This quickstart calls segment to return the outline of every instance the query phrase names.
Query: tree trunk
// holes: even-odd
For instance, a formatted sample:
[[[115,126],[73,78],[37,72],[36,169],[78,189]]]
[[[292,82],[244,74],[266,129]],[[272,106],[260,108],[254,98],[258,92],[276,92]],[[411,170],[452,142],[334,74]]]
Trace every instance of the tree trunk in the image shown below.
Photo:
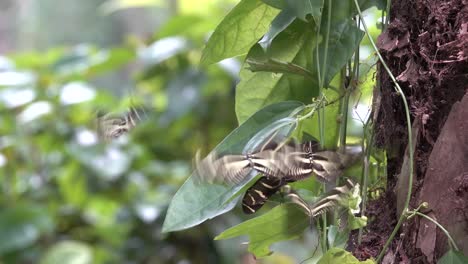
[[[410,210],[417,208],[423,202],[429,202],[429,208],[421,212],[434,218],[448,230],[464,254],[468,256],[468,77],[468,0],[392,0],[390,24],[380,37],[378,43],[385,60],[404,91],[410,108],[415,149],[414,156],[414,176],[413,193],[410,204]],[[382,209],[370,211],[375,214],[376,219],[369,227],[369,233],[376,232],[373,243],[381,248],[398,218],[403,207],[408,187],[408,156],[406,152],[408,140],[405,115],[401,96],[395,92],[394,84],[381,66],[378,77],[381,85],[374,98],[374,124],[377,146],[386,148],[388,161],[388,188],[386,196],[369,207]],[[435,263],[448,249],[447,239],[443,232],[429,221],[417,217],[405,222],[384,258],[383,263]],[[364,236],[364,243],[370,243]]]

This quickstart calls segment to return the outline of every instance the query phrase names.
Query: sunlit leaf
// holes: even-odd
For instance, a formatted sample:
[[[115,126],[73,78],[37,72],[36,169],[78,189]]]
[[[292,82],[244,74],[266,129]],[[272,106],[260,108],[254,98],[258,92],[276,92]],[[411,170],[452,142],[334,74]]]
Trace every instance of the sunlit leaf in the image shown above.
[[[34,244],[40,236],[51,231],[53,227],[53,223],[51,218],[44,209],[41,207],[29,204],[25,204],[21,205],[16,205],[13,207],[0,210],[0,254],[22,249]]]
[[[287,203],[278,206],[258,217],[251,219],[231,228],[227,229],[215,238],[217,240],[231,238],[244,235],[248,235],[250,239],[248,246],[248,250],[258,258],[267,256],[271,253],[269,247],[273,243],[280,241],[295,239],[303,233],[304,229],[308,227],[310,223],[310,218],[300,207],[292,203]]]
[[[194,226],[205,221],[230,210],[234,207],[238,199],[232,199],[233,195],[238,193],[248,181],[243,184],[236,186],[228,186],[220,184],[199,183],[195,183],[193,177],[190,177],[178,191],[174,196],[169,207],[163,226],[163,232],[176,231]],[[250,118],[226,137],[214,150],[218,153],[242,153],[246,145],[258,132],[274,122],[285,118],[284,125],[292,129],[289,116],[298,113],[296,112],[304,106],[299,102],[294,102],[282,102],[268,106],[256,113]]]
[[[265,4],[259,0],[242,0],[223,20],[218,26],[210,38],[202,54],[201,63],[206,65],[217,62],[226,58],[233,57],[246,54],[251,47],[266,33],[271,22],[280,10],[274,8]]]
[[[12,59],[16,67],[21,68],[26,68],[31,69],[44,67],[50,65],[54,63],[62,57],[66,50],[65,48],[61,47],[56,47],[43,52],[44,51],[38,52],[31,51],[29,52],[25,52],[14,54],[9,55],[9,58]]]
[[[462,252],[451,249],[446,253],[445,253],[443,257],[436,263],[441,264],[464,264],[468,263],[468,257],[464,255],[463,254]]]
[[[343,249],[339,248],[332,248],[326,252],[318,262],[318,264],[369,264],[373,264],[376,262],[370,259],[364,261],[360,261],[349,252]]]
[[[190,35],[194,28],[200,24],[205,21],[203,17],[198,15],[179,15],[173,17],[163,25],[161,27],[158,31],[156,35],[159,38],[163,38],[178,35]]]
[[[62,241],[52,246],[48,251],[47,251],[42,259],[41,258],[40,264],[61,264],[65,263],[72,264],[86,264],[93,263],[93,255],[92,248],[86,244],[76,241]]]

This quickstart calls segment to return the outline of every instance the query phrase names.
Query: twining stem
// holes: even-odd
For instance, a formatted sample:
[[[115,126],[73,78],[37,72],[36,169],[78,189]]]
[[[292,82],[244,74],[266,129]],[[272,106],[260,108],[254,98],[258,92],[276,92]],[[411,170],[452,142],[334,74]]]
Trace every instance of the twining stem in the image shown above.
[[[377,54],[382,65],[385,69],[395,86],[395,90],[400,94],[402,99],[405,111],[405,115],[407,124],[408,136],[409,163],[409,169],[408,190],[402,214],[401,214],[397,223],[389,238],[386,242],[382,250],[379,254],[377,259],[377,263],[381,261],[385,253],[400,227],[406,218],[405,214],[408,210],[409,205],[411,197],[413,181],[413,167],[414,163],[412,137],[411,121],[410,117],[410,113],[406,97],[403,91],[399,85],[396,79],[385,62],[369,32],[361,11],[359,5],[358,0],[354,0],[356,8],[365,31],[371,44],[373,48]]]
[[[387,0],[386,10],[385,23],[383,28],[386,28],[388,26],[390,19],[390,14],[391,4],[391,0]]]
[[[430,221],[436,225],[444,232],[447,237],[449,241],[449,246],[456,250],[457,251],[459,251],[459,249],[456,244],[454,240],[446,229],[434,219],[428,216],[417,211],[411,213],[422,217]]]
[[[362,177],[362,189],[361,193],[362,201],[362,206],[361,215],[365,215],[367,207],[367,197],[368,183],[370,164],[371,146],[373,139],[373,134],[371,134],[369,139],[365,136],[366,140],[367,141],[362,143],[364,152],[365,150],[364,163]],[[358,237],[358,244],[361,244],[363,229],[362,227],[359,228]],[[365,135],[368,130],[370,122],[370,118],[364,127],[364,131]]]

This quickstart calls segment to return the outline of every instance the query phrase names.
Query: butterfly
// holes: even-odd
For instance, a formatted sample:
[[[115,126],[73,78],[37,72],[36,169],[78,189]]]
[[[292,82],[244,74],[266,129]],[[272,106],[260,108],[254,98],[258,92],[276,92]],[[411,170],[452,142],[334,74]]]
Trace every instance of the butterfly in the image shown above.
[[[122,116],[114,116],[110,114],[106,114],[101,116],[98,116],[97,121],[97,130],[99,138],[100,138],[106,141],[110,141],[119,137],[127,133],[136,126],[138,122],[142,121],[144,118],[144,110],[135,108],[136,107],[130,107],[127,113]]]
[[[320,182],[334,182],[341,174],[346,165],[346,160],[345,155],[335,151],[325,150],[321,150],[316,139],[302,143],[291,142],[287,144],[274,144],[265,147],[256,153],[217,155],[212,153],[202,160],[197,159],[196,166],[196,174],[199,180],[214,183],[223,183],[232,185],[239,184],[245,180],[250,174],[253,171],[263,175],[246,192],[243,198],[242,203],[243,211],[248,214],[254,213],[264,205],[267,200],[283,186],[289,183],[315,175]]]

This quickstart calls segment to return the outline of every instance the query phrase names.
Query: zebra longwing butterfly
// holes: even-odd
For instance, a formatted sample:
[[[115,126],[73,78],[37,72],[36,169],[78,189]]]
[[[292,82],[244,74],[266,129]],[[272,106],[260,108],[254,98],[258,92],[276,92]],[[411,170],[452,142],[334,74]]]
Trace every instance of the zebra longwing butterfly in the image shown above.
[[[246,192],[242,201],[242,206],[243,210],[246,214],[250,214],[254,213],[262,207],[270,197],[276,193],[280,188],[288,183],[300,180],[310,176],[313,172],[317,177],[317,179],[325,183],[335,181],[342,173],[344,168],[357,159],[353,155],[351,158],[347,155],[332,151],[318,151],[318,143],[314,141],[309,141],[300,145],[300,148],[292,148],[290,145],[285,147],[284,151],[279,152],[283,154],[282,159],[275,161],[281,164],[279,173],[281,177],[272,176],[267,173],[263,173],[265,176],[256,181]],[[324,204],[318,204],[314,207],[316,211],[313,214],[321,213],[322,208],[326,209],[334,205],[332,198]],[[335,192],[344,192],[346,191],[335,187]]]
[[[289,182],[286,179],[282,178],[263,176],[254,183],[246,192],[242,200],[242,209],[245,214],[253,214],[262,207],[271,196],[275,194],[278,190]]]
[[[106,141],[110,141],[117,138],[126,133],[136,126],[138,122],[142,121],[143,119],[144,110],[139,110],[134,107],[130,107],[128,111],[124,116],[118,117],[113,116],[109,114],[98,116],[97,121],[97,128],[98,136],[102,139]]]
[[[345,155],[336,152],[327,150],[319,151],[317,141],[309,141],[301,144],[292,143],[274,147],[270,146],[256,153],[240,155],[226,155],[219,157],[213,153],[201,161],[197,158],[196,162],[198,178],[202,181],[232,184],[239,184],[254,170],[264,175],[247,190],[242,201],[243,211],[249,214],[253,213],[262,207],[265,202],[283,186],[288,183],[303,179],[314,173],[321,182],[332,182],[341,174],[344,167]]]

